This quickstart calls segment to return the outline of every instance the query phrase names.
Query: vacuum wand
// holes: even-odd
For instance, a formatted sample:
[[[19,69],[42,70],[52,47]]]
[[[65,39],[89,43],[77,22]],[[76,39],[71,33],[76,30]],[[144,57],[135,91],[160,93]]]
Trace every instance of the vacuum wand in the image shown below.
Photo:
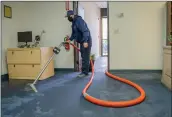
[[[39,79],[42,74],[45,70],[54,57],[56,55],[54,54],[59,54],[61,46],[65,46],[63,45],[67,43],[68,44],[70,43],[66,42],[62,42],[58,47],[54,47],[53,51],[54,53],[53,54],[44,66],[41,71],[36,78],[32,84],[30,84],[30,87],[36,92],[38,92],[35,86],[35,85]]]
[[[39,74],[33,83],[33,84],[37,84],[36,83],[39,79],[42,74],[45,70],[51,61],[54,57],[55,53],[54,53],[48,61]]]

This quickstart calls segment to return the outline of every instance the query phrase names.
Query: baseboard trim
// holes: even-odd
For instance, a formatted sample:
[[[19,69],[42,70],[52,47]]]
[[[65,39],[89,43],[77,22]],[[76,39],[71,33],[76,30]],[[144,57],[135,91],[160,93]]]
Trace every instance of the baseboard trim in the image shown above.
[[[73,73],[74,69],[75,68],[56,68],[53,70],[58,71],[72,71]]]
[[[122,69],[124,70],[120,69],[118,70],[109,70],[109,72],[118,73],[162,73],[162,70],[138,70],[132,69],[134,70],[130,70]],[[74,72],[74,69],[72,68],[56,68],[53,70],[58,71],[65,71]],[[9,81],[9,77],[8,74],[3,74],[5,75],[1,75],[1,82],[8,81]]]
[[[3,74],[5,75],[1,75],[1,82],[8,81],[9,81],[9,77],[8,74]]]
[[[74,72],[74,68],[54,68],[55,72],[60,71],[68,71],[71,72],[69,71]],[[5,75],[1,75],[1,82],[9,81],[9,75],[7,74],[3,74]]]
[[[109,70],[109,72],[118,73],[162,73],[162,70],[144,70],[130,69],[131,70],[125,69],[121,69],[117,70]]]

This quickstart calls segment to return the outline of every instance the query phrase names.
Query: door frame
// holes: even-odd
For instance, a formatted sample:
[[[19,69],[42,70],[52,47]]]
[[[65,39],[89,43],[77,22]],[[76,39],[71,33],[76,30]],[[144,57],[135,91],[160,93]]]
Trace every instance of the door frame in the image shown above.
[[[79,70],[79,53],[75,48],[74,50],[74,71],[78,72]],[[78,1],[73,1],[73,10],[76,15],[78,14]],[[74,46],[75,44],[78,48],[79,46],[79,45],[74,39]]]
[[[107,1],[107,30],[108,34],[107,32],[108,37],[107,35],[108,39],[106,40],[108,40],[107,44],[108,42],[108,48],[107,63],[107,71],[111,70],[110,69],[110,48],[109,43],[110,45],[109,32],[109,25],[110,27],[109,22],[109,18],[110,20],[109,13],[109,1]],[[74,49],[74,71],[79,71],[79,64],[77,64],[77,60],[79,63],[79,52],[78,51]],[[75,9],[76,12],[74,13],[78,14],[78,1],[73,1],[73,11]],[[79,46],[79,45],[75,40],[74,43],[78,48]],[[101,17],[100,20],[101,22]],[[101,41],[100,42],[101,44]],[[102,50],[102,47],[101,48]]]

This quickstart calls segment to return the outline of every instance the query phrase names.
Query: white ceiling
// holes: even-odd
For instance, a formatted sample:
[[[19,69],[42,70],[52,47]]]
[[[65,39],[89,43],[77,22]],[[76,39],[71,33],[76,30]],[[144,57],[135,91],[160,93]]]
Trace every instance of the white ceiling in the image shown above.
[[[107,8],[107,2],[105,1],[101,2],[95,2],[98,7],[101,8]]]

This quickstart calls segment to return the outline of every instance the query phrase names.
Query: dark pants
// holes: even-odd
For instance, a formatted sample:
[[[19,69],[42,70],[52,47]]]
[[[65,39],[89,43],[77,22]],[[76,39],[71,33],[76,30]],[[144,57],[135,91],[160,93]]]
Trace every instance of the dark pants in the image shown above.
[[[91,45],[91,43],[88,43],[88,47],[86,48],[84,48],[83,44],[80,44],[80,48],[82,60],[82,73],[87,74],[89,73],[90,59]]]

